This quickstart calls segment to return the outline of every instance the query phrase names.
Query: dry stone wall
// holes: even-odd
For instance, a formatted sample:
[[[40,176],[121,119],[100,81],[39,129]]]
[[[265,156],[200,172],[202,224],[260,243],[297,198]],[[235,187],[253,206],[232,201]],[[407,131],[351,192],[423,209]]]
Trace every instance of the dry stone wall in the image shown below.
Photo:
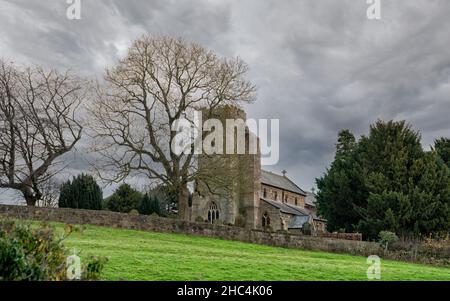
[[[380,249],[379,245],[371,242],[357,241],[299,235],[295,235],[287,233],[274,233],[222,225],[214,225],[206,223],[198,223],[154,216],[136,215],[112,212],[108,211],[100,211],[60,208],[48,208],[21,206],[4,205],[0,205],[0,217],[12,218],[22,220],[31,220],[60,222],[72,224],[85,224],[157,232],[186,234],[207,237],[211,237],[272,246],[316,250],[331,252],[344,253],[366,256],[379,253]]]

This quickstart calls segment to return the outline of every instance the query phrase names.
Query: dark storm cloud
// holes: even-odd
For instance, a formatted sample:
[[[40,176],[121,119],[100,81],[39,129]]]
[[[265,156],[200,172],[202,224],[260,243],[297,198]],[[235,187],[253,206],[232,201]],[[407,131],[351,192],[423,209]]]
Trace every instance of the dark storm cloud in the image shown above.
[[[241,57],[250,65],[250,79],[258,86],[258,101],[246,107],[250,118],[280,118],[280,145],[281,155],[279,164],[268,168],[275,171],[287,169],[290,176],[307,190],[314,185],[314,179],[322,174],[332,159],[337,132],[343,128],[348,128],[358,135],[366,133],[370,124],[378,119],[406,119],[417,129],[422,131],[424,146],[429,146],[435,138],[441,135],[450,136],[448,117],[450,113],[450,53],[448,49],[450,42],[450,3],[446,0],[382,1],[382,18],[379,22],[366,20],[366,0],[337,1],[333,0],[242,0],[216,1],[210,0],[182,1],[168,0],[140,1],[110,1],[82,0],[82,20],[71,21],[65,17],[66,1],[0,0],[0,56],[24,63],[36,63],[59,68],[71,68],[87,76],[101,78],[104,67],[113,65],[126,51],[132,40],[145,33],[174,35],[198,42],[222,55]],[[71,167],[72,172],[86,167],[82,146]]]

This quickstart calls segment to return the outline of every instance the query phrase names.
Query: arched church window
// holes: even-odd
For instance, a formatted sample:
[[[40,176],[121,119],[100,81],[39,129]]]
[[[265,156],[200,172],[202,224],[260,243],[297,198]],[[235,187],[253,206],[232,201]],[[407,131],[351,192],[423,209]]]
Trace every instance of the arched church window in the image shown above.
[[[265,212],[262,217],[262,227],[264,227],[264,228],[270,225],[270,218],[267,212]]]
[[[219,210],[217,204],[213,202],[211,202],[208,208],[208,222],[210,223],[214,223],[214,221],[219,219]]]

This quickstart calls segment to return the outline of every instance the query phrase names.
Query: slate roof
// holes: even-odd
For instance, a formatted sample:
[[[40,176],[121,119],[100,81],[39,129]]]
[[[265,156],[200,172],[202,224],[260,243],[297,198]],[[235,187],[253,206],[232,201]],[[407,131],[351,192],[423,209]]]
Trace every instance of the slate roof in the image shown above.
[[[294,215],[308,216],[310,214],[304,209],[299,207],[284,203],[272,200],[265,198],[261,198],[261,200],[279,209],[281,212]]]
[[[261,183],[271,186],[275,187],[295,193],[306,196],[306,192],[299,187],[287,177],[270,172],[269,171],[261,170]]]
[[[307,209],[296,206],[288,203],[284,203],[277,201],[276,201],[261,197],[260,199],[265,202],[279,209],[281,212],[294,215],[297,216],[304,216],[313,218],[315,220],[326,221],[326,219],[324,219],[311,212]]]
[[[308,206],[316,207],[316,203],[317,201],[314,194],[315,193],[309,192],[308,191],[305,199],[305,204],[310,205]]]
[[[297,215],[292,218],[288,227],[288,229],[302,229],[303,225],[308,222],[309,222],[310,218],[310,216],[297,216]]]

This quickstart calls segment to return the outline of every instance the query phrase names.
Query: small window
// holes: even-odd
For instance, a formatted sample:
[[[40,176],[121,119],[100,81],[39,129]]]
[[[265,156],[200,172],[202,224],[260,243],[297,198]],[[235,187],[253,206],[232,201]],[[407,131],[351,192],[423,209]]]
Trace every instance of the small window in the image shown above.
[[[277,200],[277,191],[275,191],[274,194],[274,200]]]
[[[264,228],[270,225],[270,218],[267,212],[265,212],[262,217],[262,227]]]
[[[263,197],[266,198],[267,196],[267,191],[265,187],[263,190]]]
[[[298,201],[296,196],[295,198],[295,203],[296,207],[298,205]]]

